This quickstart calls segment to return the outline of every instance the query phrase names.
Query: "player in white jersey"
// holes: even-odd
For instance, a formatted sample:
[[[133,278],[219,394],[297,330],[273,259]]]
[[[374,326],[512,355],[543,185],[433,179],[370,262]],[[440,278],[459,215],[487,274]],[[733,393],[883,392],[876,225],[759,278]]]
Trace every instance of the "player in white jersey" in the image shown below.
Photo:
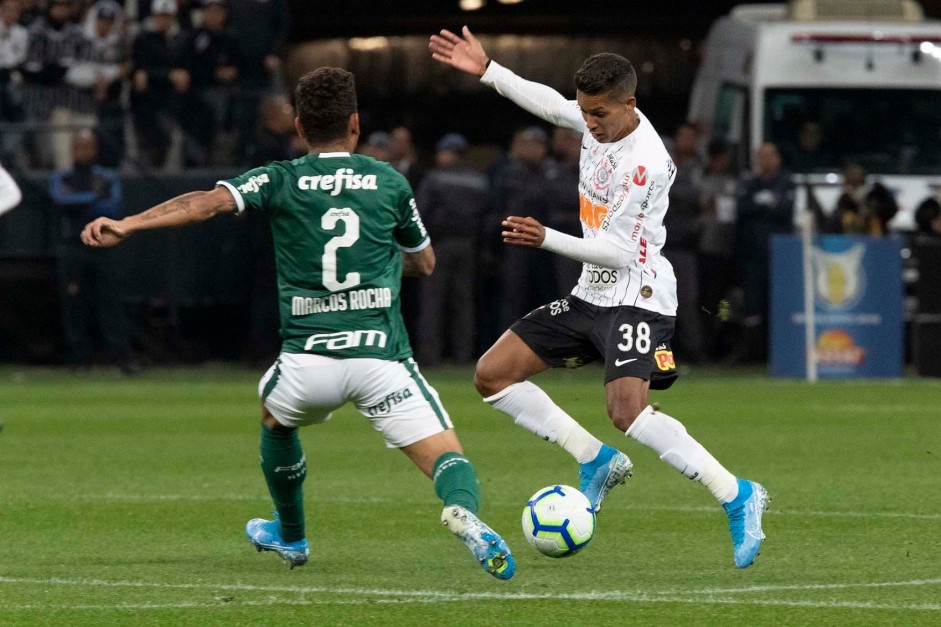
[[[769,496],[760,484],[733,476],[674,418],[648,405],[648,390],[669,388],[677,376],[670,346],[676,311],[676,286],[671,264],[659,254],[667,236],[662,222],[668,207],[668,193],[676,169],[650,121],[636,108],[636,72],[627,60],[615,54],[596,54],[586,60],[576,74],[577,100],[568,100],[548,86],[526,81],[490,59],[478,39],[464,26],[463,37],[446,30],[430,38],[432,58],[473,75],[526,110],[554,124],[583,132],[579,188],[582,239],[548,229],[531,217],[509,216],[503,223],[503,239],[507,244],[542,248],[584,263],[582,274],[571,295],[537,309],[515,323],[479,360],[474,382],[485,401],[543,439],[558,443],[580,463],[581,488],[598,510],[607,492],[630,475],[632,464],[625,454],[600,442],[560,408],[528,378],[551,367],[575,367],[599,359],[604,359],[607,411],[615,427],[657,452],[662,460],[685,475],[706,485],[728,513],[736,567],[745,568],[754,561],[764,537],[760,522]]]

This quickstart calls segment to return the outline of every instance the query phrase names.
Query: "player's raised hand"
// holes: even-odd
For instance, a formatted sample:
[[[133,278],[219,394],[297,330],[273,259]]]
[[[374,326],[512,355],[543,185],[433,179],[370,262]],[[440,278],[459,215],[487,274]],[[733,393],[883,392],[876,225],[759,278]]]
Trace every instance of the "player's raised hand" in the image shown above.
[[[524,217],[509,216],[502,223],[503,227],[502,236],[504,243],[522,246],[533,247],[537,247],[541,246],[545,239],[545,228],[539,221],[531,217]]]
[[[129,233],[121,227],[119,222],[105,217],[101,217],[86,225],[81,234],[81,241],[86,245],[92,247],[111,247],[120,243]]]
[[[433,59],[452,66],[467,73],[482,76],[486,70],[489,59],[480,42],[465,25],[462,29],[463,38],[445,29],[441,30],[439,35],[432,35],[429,42],[429,48],[432,52]]]

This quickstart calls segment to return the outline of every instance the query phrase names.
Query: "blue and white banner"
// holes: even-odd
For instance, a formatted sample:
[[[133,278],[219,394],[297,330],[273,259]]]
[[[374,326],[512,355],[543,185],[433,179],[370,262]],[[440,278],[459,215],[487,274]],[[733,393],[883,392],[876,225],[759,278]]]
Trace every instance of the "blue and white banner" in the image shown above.
[[[903,290],[900,245],[892,239],[855,236],[826,235],[815,238],[812,254],[812,264],[815,320],[814,345],[819,377],[826,378],[895,377],[901,376],[903,361]],[[775,236],[772,241],[771,306],[771,376],[803,378],[806,374],[804,287],[801,239],[797,236]]]

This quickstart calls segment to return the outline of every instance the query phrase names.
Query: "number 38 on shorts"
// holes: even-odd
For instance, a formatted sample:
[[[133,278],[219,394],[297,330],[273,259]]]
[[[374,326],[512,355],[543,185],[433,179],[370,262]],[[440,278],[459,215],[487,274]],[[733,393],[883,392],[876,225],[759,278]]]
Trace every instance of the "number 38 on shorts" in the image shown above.
[[[676,367],[670,343],[673,334],[674,318],[632,307],[619,307],[610,329],[605,351],[605,367],[608,379],[624,376],[635,376],[650,380],[653,387],[655,381],[666,377],[675,378]]]

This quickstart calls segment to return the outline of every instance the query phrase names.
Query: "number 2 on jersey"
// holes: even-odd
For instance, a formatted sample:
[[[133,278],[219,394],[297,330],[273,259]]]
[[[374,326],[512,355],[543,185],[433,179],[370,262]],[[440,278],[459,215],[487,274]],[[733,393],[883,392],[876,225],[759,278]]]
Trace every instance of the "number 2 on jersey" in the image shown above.
[[[337,249],[351,247],[359,238],[360,221],[358,215],[349,208],[332,208],[322,216],[321,223],[322,228],[328,231],[333,231],[339,222],[343,222],[345,229],[344,233],[333,237],[326,243],[322,260],[322,280],[324,287],[333,292],[354,287],[360,283],[361,279],[360,273],[356,272],[348,273],[343,281],[338,281],[337,258]]]

